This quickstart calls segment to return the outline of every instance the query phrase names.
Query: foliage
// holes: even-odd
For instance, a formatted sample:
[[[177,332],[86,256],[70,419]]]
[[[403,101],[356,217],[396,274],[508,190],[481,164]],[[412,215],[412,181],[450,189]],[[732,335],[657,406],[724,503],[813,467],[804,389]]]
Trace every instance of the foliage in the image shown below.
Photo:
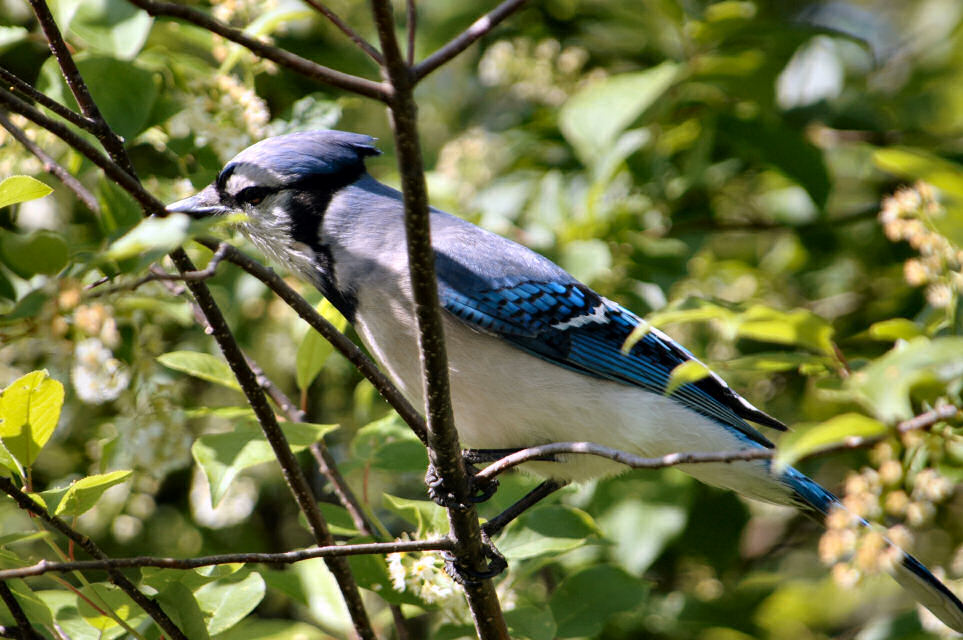
[[[754,403],[796,429],[781,441],[780,461],[796,464],[841,495],[850,512],[874,521],[958,585],[963,576],[963,442],[959,415],[936,421],[929,429],[895,431],[898,422],[963,399],[963,169],[960,158],[963,11],[951,0],[903,3],[868,0],[828,3],[551,0],[531,4],[419,87],[420,124],[433,203],[536,249],[680,340]],[[96,195],[96,216],[6,132],[0,137],[0,472],[116,556],[181,556],[296,549],[312,543],[241,395],[178,282],[134,283],[169,250],[183,244],[200,264],[212,255],[189,238],[232,231],[175,217],[143,221],[140,205],[78,153],[19,117],[10,120]],[[871,631],[875,637],[927,637],[941,629],[925,612],[918,614],[890,581],[862,578],[886,568],[880,535],[834,513],[825,534],[793,512],[745,501],[669,470],[631,473],[568,488],[525,513],[494,541],[511,565],[495,582],[513,638],[825,638]],[[61,0],[52,7],[99,108],[125,141],[140,179],[165,202],[204,187],[233,153],[266,135],[332,126],[376,135],[385,154],[368,165],[380,180],[399,182],[384,106],[316,84],[198,27],[145,14],[122,0]],[[445,512],[424,497],[425,449],[351,367],[252,276],[222,263],[208,283],[240,342],[268,379],[300,402],[309,422],[282,425],[300,451],[323,439],[381,536],[423,540],[447,532]],[[349,637],[351,627],[334,580],[319,559],[283,567],[227,565],[186,571],[143,567],[130,572],[192,638]],[[390,635],[388,604],[402,605],[420,637],[457,638],[473,634],[463,599],[432,552],[352,557],[351,567],[370,600],[379,633]],[[159,637],[151,619],[120,590],[94,574],[8,581],[27,616],[51,638],[55,624],[70,638]],[[217,18],[333,68],[375,78],[375,67],[338,30],[300,2],[216,1],[199,5]],[[31,15],[9,1],[0,14],[0,64],[70,107],[77,107]],[[72,553],[9,499],[0,500],[0,569]],[[423,0],[418,6],[417,57],[430,53],[477,18],[473,4]],[[338,540],[365,541],[307,453],[302,453]],[[526,474],[510,474],[481,513],[490,518],[538,483]],[[331,7],[366,37],[374,33],[366,3],[334,2]],[[345,322],[310,286],[289,283],[341,329]],[[869,450],[837,451],[854,436],[879,441]],[[690,367],[672,374],[678,386],[706,375]],[[0,606],[0,625],[15,624]]]

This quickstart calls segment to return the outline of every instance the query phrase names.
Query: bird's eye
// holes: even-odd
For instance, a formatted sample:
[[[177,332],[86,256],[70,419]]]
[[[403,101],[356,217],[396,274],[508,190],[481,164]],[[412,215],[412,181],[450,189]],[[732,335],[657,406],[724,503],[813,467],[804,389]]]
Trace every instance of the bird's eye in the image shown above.
[[[235,195],[235,199],[240,204],[245,204],[256,205],[261,203],[267,195],[269,195],[272,191],[270,188],[254,186],[243,189]]]

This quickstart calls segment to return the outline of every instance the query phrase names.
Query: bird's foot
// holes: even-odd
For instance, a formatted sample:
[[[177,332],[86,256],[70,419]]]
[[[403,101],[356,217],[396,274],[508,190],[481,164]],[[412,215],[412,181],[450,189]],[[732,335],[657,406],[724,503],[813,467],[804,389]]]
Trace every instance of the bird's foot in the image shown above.
[[[487,535],[482,531],[482,540],[485,557],[488,561],[487,567],[480,571],[461,562],[452,552],[446,551],[442,553],[445,563],[445,571],[453,580],[462,586],[472,586],[477,585],[484,581],[495,577],[503,572],[508,566],[507,560],[495,547]]]
[[[463,511],[467,510],[471,506],[488,500],[494,495],[498,487],[498,480],[494,478],[477,479],[478,468],[466,461],[465,467],[468,474],[469,490],[469,496],[467,504],[459,499],[438,473],[433,464],[429,463],[425,479],[429,497],[437,504],[446,508],[453,508]]]

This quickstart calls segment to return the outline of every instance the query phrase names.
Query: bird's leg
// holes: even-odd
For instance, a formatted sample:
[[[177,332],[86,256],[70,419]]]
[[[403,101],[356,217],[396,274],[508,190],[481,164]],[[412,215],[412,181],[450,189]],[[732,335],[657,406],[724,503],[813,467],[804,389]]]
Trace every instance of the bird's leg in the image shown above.
[[[485,570],[479,571],[469,566],[457,558],[453,552],[446,551],[441,554],[445,560],[445,571],[454,581],[463,586],[468,585],[478,585],[481,581],[493,578],[503,572],[508,565],[506,560],[493,544],[483,529],[481,536],[485,556],[489,563]]]

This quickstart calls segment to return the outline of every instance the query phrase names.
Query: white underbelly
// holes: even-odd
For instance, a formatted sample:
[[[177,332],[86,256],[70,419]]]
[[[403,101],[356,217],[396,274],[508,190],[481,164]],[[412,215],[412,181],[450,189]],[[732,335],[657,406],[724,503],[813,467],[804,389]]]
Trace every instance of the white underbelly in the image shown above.
[[[677,452],[736,451],[750,446],[733,432],[668,398],[637,388],[576,373],[533,356],[497,338],[476,331],[445,313],[444,322],[455,422],[463,446],[474,448],[519,448],[552,442],[589,441],[644,456],[659,456]],[[361,304],[355,325],[362,340],[413,404],[420,409],[425,405],[415,334],[410,326],[394,320],[402,314],[388,313],[384,305],[377,314],[365,314]],[[785,503],[790,495],[785,486],[770,475],[764,462],[688,465],[679,467],[702,481],[772,502]],[[528,463],[526,470],[543,476],[576,481],[622,472],[625,466],[599,457],[581,454],[568,456],[564,462]]]

